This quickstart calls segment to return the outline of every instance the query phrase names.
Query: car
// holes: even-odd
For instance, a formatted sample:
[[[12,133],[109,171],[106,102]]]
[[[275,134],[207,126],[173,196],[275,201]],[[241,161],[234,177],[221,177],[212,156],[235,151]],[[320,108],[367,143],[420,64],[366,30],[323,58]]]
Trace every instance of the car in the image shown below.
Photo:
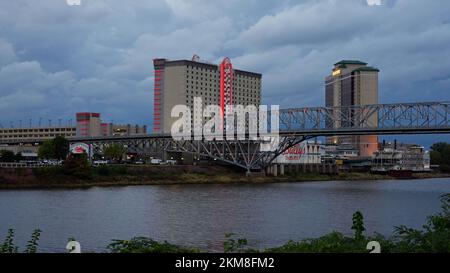
[[[108,164],[108,161],[104,160],[97,160],[93,162],[94,167],[95,166],[106,165]]]

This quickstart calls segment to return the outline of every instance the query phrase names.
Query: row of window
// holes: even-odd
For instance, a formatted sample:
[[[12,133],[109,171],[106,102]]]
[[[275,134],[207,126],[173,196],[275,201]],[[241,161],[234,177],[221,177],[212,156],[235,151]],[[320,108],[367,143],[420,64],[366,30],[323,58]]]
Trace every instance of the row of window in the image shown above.
[[[33,128],[35,129],[3,129],[5,130],[0,129],[0,134],[9,133],[29,133],[48,132],[72,132],[76,131],[76,128],[47,128],[39,129]]]
[[[239,104],[248,105],[250,104],[255,105],[259,105],[260,103],[258,99],[249,99],[245,100],[241,100],[234,104]],[[214,104],[218,105],[219,104],[219,100],[217,99],[205,98],[207,99],[203,99],[203,101],[204,103],[209,105]],[[193,105],[195,100],[187,98],[189,99],[186,99],[186,105]]]
[[[217,76],[219,73],[219,71],[217,70],[209,69],[201,67],[191,66],[188,65],[187,68],[187,73],[190,74],[194,74],[198,75],[200,70],[200,75],[203,75],[203,70],[205,73],[205,75],[210,74],[208,75],[213,75]],[[239,78],[254,80],[255,79],[259,79],[259,78],[252,76],[247,75],[235,74],[236,77]]]
[[[192,90],[187,90],[187,94],[188,96],[191,95],[191,96],[195,94],[196,95],[205,96],[218,97],[219,95],[216,89],[205,89],[204,92],[196,90],[195,92]],[[259,94],[259,92],[250,92],[252,93],[247,92],[243,92],[240,90],[234,90],[233,95],[234,97],[239,98],[256,98],[260,97]]]
[[[23,135],[25,134],[4,135],[0,135],[0,139],[15,139],[20,138],[33,139],[52,138],[58,136],[73,137],[77,135],[74,133],[69,133],[67,134],[29,134]]]
[[[192,76],[189,80],[189,77],[186,78],[186,83],[189,84],[189,83],[194,84],[194,80],[196,85],[203,85],[204,81],[209,82],[209,86],[213,86],[213,83],[218,86],[220,82],[219,80],[205,79],[202,77],[195,77],[195,78]],[[248,82],[250,81],[241,82],[240,80],[238,81],[234,81],[234,86],[250,88],[260,88],[260,82],[258,81],[254,81]],[[208,83],[205,83],[205,86],[208,86]],[[199,81],[200,79],[200,83]]]

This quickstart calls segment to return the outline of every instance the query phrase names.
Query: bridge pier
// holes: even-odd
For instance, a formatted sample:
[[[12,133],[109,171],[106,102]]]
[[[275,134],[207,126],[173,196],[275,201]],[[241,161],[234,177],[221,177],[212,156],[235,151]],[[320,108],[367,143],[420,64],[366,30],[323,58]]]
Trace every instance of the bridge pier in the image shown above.
[[[275,177],[279,176],[278,175],[278,166],[279,165],[276,164],[272,165],[272,175]]]

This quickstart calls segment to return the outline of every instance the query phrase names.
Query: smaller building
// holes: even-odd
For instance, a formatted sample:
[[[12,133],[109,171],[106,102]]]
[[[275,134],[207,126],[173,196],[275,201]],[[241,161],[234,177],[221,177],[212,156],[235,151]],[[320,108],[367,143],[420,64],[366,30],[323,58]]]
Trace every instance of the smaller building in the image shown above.
[[[323,145],[320,142],[308,141],[307,142],[303,142],[292,147],[287,150],[274,161],[274,163],[279,164],[322,164],[322,158],[325,154],[325,150]]]
[[[102,136],[106,137],[113,136],[125,136],[145,134],[147,133],[147,126],[143,125],[143,126],[129,124],[125,125],[109,123],[102,122],[100,113],[91,113],[86,112],[82,113],[77,113],[76,115],[77,119],[76,134],[77,137],[97,137]]]
[[[68,126],[58,126],[54,127],[48,127],[26,128],[0,128],[0,141],[16,141],[32,139],[41,140],[53,139],[57,136],[63,136],[67,138],[74,137],[76,136],[76,128]]]
[[[359,151],[353,144],[345,143],[335,147],[334,151],[332,152],[335,157],[335,158],[342,159],[360,159],[359,152]]]
[[[417,145],[409,145],[401,144],[401,145],[393,147],[388,146],[383,148],[375,153],[372,162],[372,172],[406,171],[419,172],[425,172],[430,171],[430,157],[429,152],[422,147]]]
[[[101,136],[102,131],[101,128],[101,124],[100,113],[92,113],[85,112],[81,113],[77,113],[76,116],[77,123],[76,126],[77,137]]]
[[[52,139],[58,136],[62,136],[66,138],[81,137],[117,136],[124,136],[146,134],[147,132],[147,126],[134,125],[128,124],[124,125],[120,124],[106,123],[102,122],[100,113],[83,112],[83,113],[76,113],[76,126],[55,126],[43,127],[21,128],[0,128],[0,143],[15,142],[20,143],[20,141],[31,140],[42,141]]]
[[[102,136],[122,136],[139,135],[146,134],[147,132],[147,126],[143,126],[127,124],[126,125],[107,123],[103,123],[101,124],[102,130]]]

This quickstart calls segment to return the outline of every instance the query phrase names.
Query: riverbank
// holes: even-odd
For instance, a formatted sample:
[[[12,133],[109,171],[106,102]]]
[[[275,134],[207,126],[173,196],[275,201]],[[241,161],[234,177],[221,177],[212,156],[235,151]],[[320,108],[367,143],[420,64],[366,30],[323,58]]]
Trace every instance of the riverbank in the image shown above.
[[[71,175],[66,175],[60,167],[54,167],[39,169],[0,169],[0,189],[59,188],[77,188],[100,187],[128,186],[145,185],[172,185],[195,184],[231,184],[244,183],[249,184],[305,182],[322,181],[343,181],[392,180],[396,178],[385,175],[366,173],[343,173],[335,175],[319,174],[311,173],[281,176],[277,177],[260,175],[247,176],[242,172],[219,166],[103,166],[98,168],[93,168],[87,173]],[[413,175],[413,179],[422,179],[450,177],[450,174],[432,173],[418,173]]]

